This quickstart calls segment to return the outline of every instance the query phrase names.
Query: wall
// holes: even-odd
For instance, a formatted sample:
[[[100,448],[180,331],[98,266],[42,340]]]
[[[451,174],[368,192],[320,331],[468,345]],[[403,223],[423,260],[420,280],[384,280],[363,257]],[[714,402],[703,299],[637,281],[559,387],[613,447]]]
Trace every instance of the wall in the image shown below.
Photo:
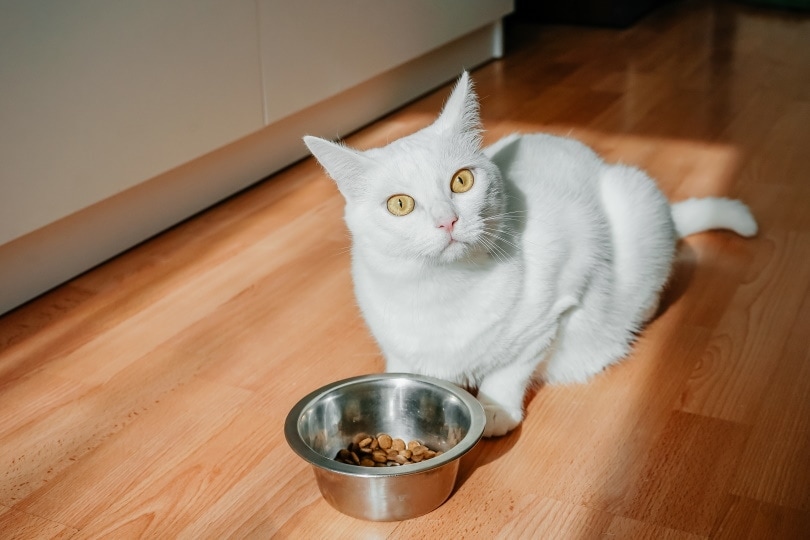
[[[11,9],[0,3],[0,80],[4,80],[0,102],[0,314],[305,156],[300,137],[306,133],[334,137],[359,127],[499,53],[499,18],[511,9],[511,2],[478,0],[479,10],[466,0],[412,2],[412,11],[399,13],[400,2],[347,1],[342,24],[337,13],[316,10],[320,2],[233,1],[218,2],[142,0],[135,11],[131,3],[73,2],[69,10],[56,1],[20,3]],[[384,20],[398,22],[401,36],[386,40],[393,27]]]

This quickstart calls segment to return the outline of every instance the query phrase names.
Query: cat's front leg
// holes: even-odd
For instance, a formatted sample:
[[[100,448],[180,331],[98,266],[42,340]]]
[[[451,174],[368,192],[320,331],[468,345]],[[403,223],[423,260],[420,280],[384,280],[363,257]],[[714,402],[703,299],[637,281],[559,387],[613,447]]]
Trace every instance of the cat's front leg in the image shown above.
[[[486,414],[486,425],[484,431],[484,437],[491,437],[504,435],[519,425],[523,419],[523,406],[524,396],[531,379],[534,369],[533,365],[520,363],[510,365],[497,369],[486,376],[481,383],[477,397],[483,406]]]
[[[399,360],[394,357],[390,356],[385,356],[385,373],[418,373],[418,371],[414,369],[413,363],[409,363],[405,361]]]

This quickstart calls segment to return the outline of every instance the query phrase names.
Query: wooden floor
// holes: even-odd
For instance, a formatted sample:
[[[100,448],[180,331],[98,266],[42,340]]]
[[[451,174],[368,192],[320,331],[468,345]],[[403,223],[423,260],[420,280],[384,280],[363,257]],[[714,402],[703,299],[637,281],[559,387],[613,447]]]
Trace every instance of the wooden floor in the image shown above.
[[[540,388],[528,403],[524,426],[504,438],[484,441],[463,460],[458,487],[446,504],[424,517],[400,523],[368,523],[341,515],[321,499],[310,469],[288,449],[281,430],[286,413],[303,394],[337,379],[383,370],[383,363],[353,304],[341,196],[310,159],[0,319],[0,538],[271,538],[492,538],[809,538],[810,528],[810,18],[727,3],[675,1],[626,30],[528,26],[509,27],[507,58],[474,71],[489,141],[515,130],[546,131],[579,136],[612,160],[640,165],[651,172],[671,199],[725,194],[746,200],[761,224],[761,234],[748,241],[723,232],[695,235],[682,244],[663,313],[644,333],[631,357],[587,385]],[[429,123],[448,93],[445,87],[350,138],[359,147],[377,146]]]

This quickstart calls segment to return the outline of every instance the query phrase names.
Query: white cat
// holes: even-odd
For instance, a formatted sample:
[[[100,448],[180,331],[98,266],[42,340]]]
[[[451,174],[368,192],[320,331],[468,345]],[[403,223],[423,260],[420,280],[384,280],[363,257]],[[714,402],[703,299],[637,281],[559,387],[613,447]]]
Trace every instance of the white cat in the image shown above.
[[[670,205],[653,181],[638,168],[605,163],[591,149],[574,140],[542,134],[511,135],[482,150],[477,98],[465,71],[435,123],[384,147],[363,152],[307,135],[304,142],[335,181],[346,201],[345,219],[352,236],[352,267],[356,298],[369,327],[384,353],[387,371],[417,373],[437,377],[475,390],[487,413],[485,436],[503,435],[522,422],[524,393],[534,379],[554,383],[583,382],[626,355],[640,327],[653,315],[670,272],[678,237],[714,228],[726,228],[748,237],[758,228],[747,208],[741,202],[718,198],[693,199]]]

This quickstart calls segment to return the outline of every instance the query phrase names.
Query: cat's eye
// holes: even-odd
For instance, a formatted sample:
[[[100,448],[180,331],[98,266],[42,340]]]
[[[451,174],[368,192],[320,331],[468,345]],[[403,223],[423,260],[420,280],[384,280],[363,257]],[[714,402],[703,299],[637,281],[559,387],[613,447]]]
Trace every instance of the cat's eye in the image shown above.
[[[462,169],[455,173],[451,182],[451,191],[455,193],[464,193],[470,190],[474,183],[474,174],[468,169]]]
[[[388,211],[395,216],[403,216],[412,212],[415,206],[414,198],[404,194],[399,194],[390,197],[387,202]]]

